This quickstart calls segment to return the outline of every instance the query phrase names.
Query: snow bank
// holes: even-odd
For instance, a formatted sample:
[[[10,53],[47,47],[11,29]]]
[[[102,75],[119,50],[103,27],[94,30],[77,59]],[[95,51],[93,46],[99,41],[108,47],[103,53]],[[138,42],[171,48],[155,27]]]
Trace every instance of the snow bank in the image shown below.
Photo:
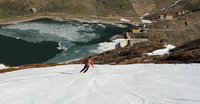
[[[160,55],[169,54],[169,50],[174,49],[176,47],[174,46],[169,44],[167,45],[163,45],[167,48],[163,49],[156,50],[150,53],[146,53],[146,54],[151,55]]]
[[[151,13],[146,13],[142,16],[144,17],[149,15]]]
[[[117,40],[113,40],[113,42],[105,42],[99,43],[97,49],[89,51],[95,53],[101,53],[107,51],[112,50],[116,48],[118,47],[116,47],[117,43],[119,43],[123,41],[125,41],[125,39],[115,39]]]
[[[141,19],[145,18],[144,17],[149,15],[151,13],[146,13],[141,17],[139,18]]]
[[[97,65],[93,68],[91,67],[88,72],[84,74],[78,72],[82,69],[83,65],[69,65],[43,68],[31,69],[23,70],[0,74],[0,104],[200,104],[200,75],[200,64],[135,64],[133,65]]]
[[[5,65],[1,64],[0,65],[0,70],[3,69],[7,68]]]
[[[115,49],[115,46],[116,42],[102,42],[104,43],[99,43],[97,49],[92,50],[89,52],[96,53],[100,53],[114,49]]]
[[[122,18],[121,17],[120,21],[130,22],[130,20]]]
[[[144,23],[152,23],[152,21],[148,20],[140,20]]]
[[[176,3],[178,3],[183,0],[176,0],[174,4],[172,4],[169,8],[173,7],[174,6],[178,4]]]

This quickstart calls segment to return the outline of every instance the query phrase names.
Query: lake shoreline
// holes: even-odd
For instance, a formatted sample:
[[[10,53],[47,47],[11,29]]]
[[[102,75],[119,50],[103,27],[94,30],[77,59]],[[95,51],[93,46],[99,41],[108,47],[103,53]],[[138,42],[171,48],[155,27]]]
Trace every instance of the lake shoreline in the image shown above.
[[[132,25],[141,23],[140,18],[138,17],[102,17],[92,16],[76,15],[68,15],[64,14],[54,13],[47,14],[45,15],[41,13],[42,14],[35,14],[19,16],[14,17],[10,18],[0,19],[0,26],[2,26],[12,24],[16,24],[18,23],[31,21],[39,19],[52,19],[54,20],[63,22],[68,21],[73,21],[73,20],[75,21],[91,23],[110,23],[108,24],[117,23],[123,23],[132,24]],[[131,21],[124,21],[120,19],[126,19]]]

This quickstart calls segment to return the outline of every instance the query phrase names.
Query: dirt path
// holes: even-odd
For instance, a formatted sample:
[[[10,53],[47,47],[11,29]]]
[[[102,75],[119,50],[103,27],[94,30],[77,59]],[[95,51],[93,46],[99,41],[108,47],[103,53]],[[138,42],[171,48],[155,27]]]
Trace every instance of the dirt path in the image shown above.
[[[96,22],[107,23],[128,23],[132,24],[133,23],[137,23],[141,22],[139,18],[140,17],[103,17],[92,15],[88,16],[82,15],[69,15],[62,13],[39,13],[35,14],[19,16],[10,18],[3,19],[0,19],[0,25],[4,25],[16,23],[28,21],[35,20],[35,19],[48,18],[54,19],[59,21],[74,20],[88,22],[92,22],[92,23]],[[129,20],[131,20],[131,22],[127,22],[119,20],[122,18],[125,18]]]

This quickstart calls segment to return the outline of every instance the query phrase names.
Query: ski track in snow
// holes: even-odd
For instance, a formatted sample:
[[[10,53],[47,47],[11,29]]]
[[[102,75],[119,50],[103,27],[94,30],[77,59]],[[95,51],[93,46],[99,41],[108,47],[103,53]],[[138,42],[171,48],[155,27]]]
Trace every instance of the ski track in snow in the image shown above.
[[[95,78],[88,77],[84,78],[82,77],[74,80],[70,82],[72,86],[73,86],[79,90],[87,95],[93,94],[91,95],[93,95],[101,90],[101,92],[102,92],[106,95],[110,95],[114,93],[121,96],[126,96],[126,99],[123,100],[127,100],[128,103],[129,101],[129,104],[135,104],[131,102],[135,102],[131,100],[132,98],[141,100],[142,104],[145,104],[145,100],[140,96],[134,93],[127,92],[122,90],[106,88],[102,88],[98,86],[97,85],[97,80],[96,82],[97,78],[102,78],[100,77],[103,75],[99,76],[96,78],[94,77]],[[80,86],[76,84],[84,85],[84,84],[88,86],[82,87],[77,87]],[[110,74],[109,77],[113,77],[113,74]],[[88,88],[85,88],[86,87]],[[100,90],[97,90],[98,89]]]
[[[185,65],[165,64],[161,65],[157,64],[136,64],[132,65],[120,65],[116,66],[106,65],[98,65],[93,68],[90,68],[87,73],[79,73],[79,72],[83,66],[81,65],[71,65],[61,66],[46,68],[30,69],[0,74],[0,94],[0,104],[200,104],[200,93],[199,86],[200,88],[199,76],[200,72],[199,68],[200,64],[189,64]],[[178,92],[185,92],[182,94]]]
[[[195,103],[196,104],[200,104],[200,100],[188,99],[184,99],[172,98],[168,98],[166,99],[172,102],[176,102],[178,104],[184,104],[182,103],[187,104],[191,104]]]

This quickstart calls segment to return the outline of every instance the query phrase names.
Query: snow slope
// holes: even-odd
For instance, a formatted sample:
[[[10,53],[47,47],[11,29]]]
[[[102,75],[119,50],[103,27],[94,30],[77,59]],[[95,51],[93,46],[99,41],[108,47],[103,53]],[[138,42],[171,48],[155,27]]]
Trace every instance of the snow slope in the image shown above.
[[[5,65],[1,64],[0,65],[0,70],[3,69],[7,68]]]
[[[84,74],[79,72],[84,65],[70,65],[60,66],[45,68],[41,68],[29,69],[0,74],[0,104],[200,104],[200,64],[134,64],[132,65],[118,65],[114,66],[108,65],[97,65],[93,68],[91,67],[88,72]]]

